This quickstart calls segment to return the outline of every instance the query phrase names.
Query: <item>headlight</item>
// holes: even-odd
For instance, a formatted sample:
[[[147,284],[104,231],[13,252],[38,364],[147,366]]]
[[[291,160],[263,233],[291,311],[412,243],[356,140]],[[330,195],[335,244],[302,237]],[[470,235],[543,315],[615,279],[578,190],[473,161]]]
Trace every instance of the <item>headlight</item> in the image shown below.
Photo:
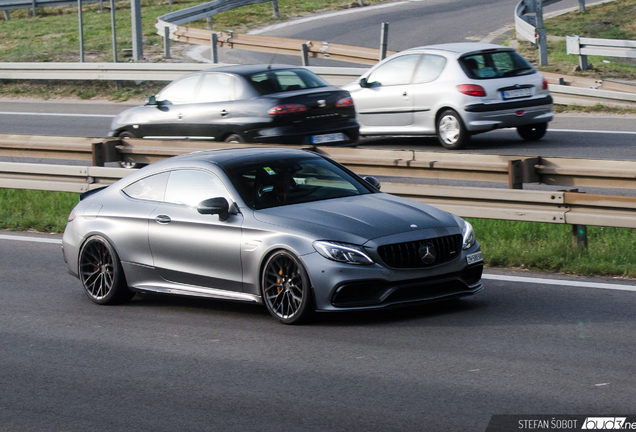
[[[475,241],[475,237],[473,229],[471,224],[466,221],[464,221],[464,227],[462,232],[463,238],[463,247],[461,247],[465,250],[468,249],[474,245]]]
[[[369,265],[373,264],[373,260],[369,257],[361,246],[327,241],[317,241],[313,243],[313,245],[316,251],[325,258],[339,262],[360,265]]]

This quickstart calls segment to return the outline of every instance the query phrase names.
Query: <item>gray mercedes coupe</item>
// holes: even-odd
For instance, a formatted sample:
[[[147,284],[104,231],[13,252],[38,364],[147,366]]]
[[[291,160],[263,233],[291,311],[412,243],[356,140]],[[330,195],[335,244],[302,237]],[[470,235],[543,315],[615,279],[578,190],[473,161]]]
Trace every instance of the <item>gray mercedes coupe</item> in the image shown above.
[[[169,293],[249,302],[264,303],[271,315],[283,323],[292,324],[307,320],[313,313],[373,309],[458,298],[482,291],[483,257],[469,222],[426,204],[380,192],[377,179],[361,177],[328,158],[309,151],[274,148],[245,148],[204,151],[167,159],[138,170],[110,186],[85,193],[69,216],[63,239],[63,254],[70,273],[80,279],[89,298],[97,304],[125,303],[138,292]]]

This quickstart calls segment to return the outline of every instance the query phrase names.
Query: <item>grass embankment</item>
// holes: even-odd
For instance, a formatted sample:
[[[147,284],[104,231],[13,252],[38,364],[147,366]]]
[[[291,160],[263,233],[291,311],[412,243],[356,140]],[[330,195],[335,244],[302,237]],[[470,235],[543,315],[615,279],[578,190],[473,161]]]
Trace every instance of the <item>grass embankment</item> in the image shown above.
[[[79,62],[79,39],[77,5],[63,7],[38,8],[36,18],[29,17],[24,10],[11,11],[10,21],[0,21],[0,62]],[[167,83],[118,84],[106,82],[59,81],[49,82],[9,80],[0,85],[0,96],[49,98],[54,97],[73,97],[88,99],[99,97],[119,101],[153,95]],[[347,8],[358,4],[356,0],[278,0],[280,19],[274,17],[271,2],[241,7],[213,16],[213,29],[243,32],[251,28],[283,21],[306,13]],[[86,62],[113,62],[110,10],[100,12],[98,4],[83,5],[83,22],[84,56]],[[200,1],[174,0],[172,6],[165,0],[141,0],[142,10],[143,46],[144,56],[148,62],[164,62],[162,41],[154,26],[158,17],[169,12],[200,4]],[[131,61],[123,56],[123,50],[132,48],[130,4],[126,2],[116,2],[116,30],[118,54],[118,61]],[[207,23],[205,19],[188,24],[193,27],[207,28]],[[179,51],[173,44],[172,54],[179,62]],[[380,3],[384,0],[365,0],[365,5]]]
[[[478,239],[481,244],[487,266],[495,267],[515,267],[550,272],[559,272],[572,274],[618,276],[636,277],[636,231],[628,229],[595,227],[588,227],[588,250],[575,249],[572,244],[572,228],[568,225],[563,225],[477,219],[471,219]],[[78,194],[69,193],[0,189],[0,229],[17,230],[27,230],[31,229],[42,232],[59,233],[63,232],[68,215],[78,201]]]

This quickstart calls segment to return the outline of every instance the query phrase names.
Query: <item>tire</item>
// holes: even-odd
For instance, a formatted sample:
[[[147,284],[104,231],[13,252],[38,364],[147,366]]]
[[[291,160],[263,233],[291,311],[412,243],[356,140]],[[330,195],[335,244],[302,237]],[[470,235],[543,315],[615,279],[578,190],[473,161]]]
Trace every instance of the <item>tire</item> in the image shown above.
[[[271,315],[280,322],[286,324],[297,324],[308,321],[314,312],[314,304],[308,275],[304,267],[297,257],[287,251],[281,250],[270,255],[265,263],[261,277],[261,286],[263,301]]]
[[[524,140],[529,141],[536,141],[541,139],[545,134],[547,130],[547,123],[540,123],[536,124],[517,127],[517,132]]]
[[[460,116],[453,110],[448,109],[441,113],[437,120],[436,129],[439,142],[445,148],[454,150],[463,148],[470,141],[470,136],[463,123]]]
[[[135,295],[128,288],[120,261],[116,252],[107,240],[100,236],[93,236],[86,241],[80,249],[79,260],[79,274],[86,293],[93,302],[103,305],[118,304],[125,303]]]
[[[128,169],[141,168],[147,165],[148,164],[137,163],[133,162],[121,161],[119,163],[121,167]],[[124,131],[118,134],[119,139],[120,138],[136,138],[132,133],[127,131]]]
[[[245,140],[240,135],[236,134],[230,134],[225,140],[226,143],[245,143]]]

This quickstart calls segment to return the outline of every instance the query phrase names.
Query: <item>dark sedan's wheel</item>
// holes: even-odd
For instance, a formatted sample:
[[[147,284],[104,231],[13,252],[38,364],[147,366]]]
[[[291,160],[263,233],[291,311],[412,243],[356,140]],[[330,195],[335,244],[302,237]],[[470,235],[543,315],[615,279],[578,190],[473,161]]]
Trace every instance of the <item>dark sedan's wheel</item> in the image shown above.
[[[446,148],[455,150],[463,148],[471,138],[463,123],[459,115],[453,110],[446,110],[438,117],[437,124],[437,134],[440,144]]]
[[[130,169],[137,168],[142,168],[142,167],[147,165],[148,164],[137,163],[133,162],[121,161],[118,163],[124,168]],[[136,138],[131,132],[125,131],[118,134],[119,139],[120,138]]]
[[[535,141],[541,139],[545,134],[547,130],[547,123],[541,123],[537,124],[530,125],[517,127],[517,132],[524,140],[529,141]]]
[[[233,135],[229,135],[225,140],[226,143],[245,143],[245,140],[240,135],[236,134],[231,134]]]
[[[89,298],[94,302],[100,304],[116,304],[123,303],[131,299],[135,294],[128,289],[121,264],[115,251],[106,239],[100,236],[94,236],[87,240],[81,248],[79,256],[79,270],[81,281]]]
[[[265,264],[261,279],[261,284],[264,303],[272,316],[285,324],[297,324],[308,319],[314,311],[309,279],[303,266],[295,256],[286,251],[279,251],[270,256]]]

